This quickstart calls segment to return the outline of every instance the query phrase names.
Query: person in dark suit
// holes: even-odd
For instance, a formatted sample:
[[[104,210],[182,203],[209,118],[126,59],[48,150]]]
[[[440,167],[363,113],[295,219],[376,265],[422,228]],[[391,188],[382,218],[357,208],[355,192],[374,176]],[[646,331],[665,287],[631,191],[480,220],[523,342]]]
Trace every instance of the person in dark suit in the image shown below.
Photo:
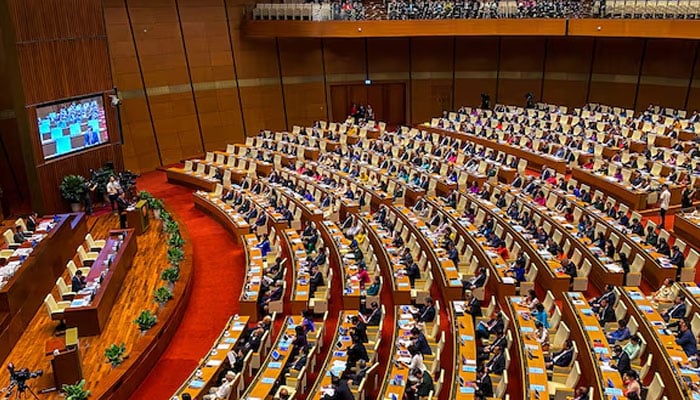
[[[38,220],[38,215],[36,212],[32,212],[27,218],[25,221],[25,223],[27,231],[31,232],[35,231],[37,226]]]
[[[492,382],[490,376],[486,372],[485,368],[482,364],[477,370],[477,377],[476,381],[471,384],[475,391],[475,397],[479,400],[484,400],[490,398],[494,396]]]
[[[429,345],[426,338],[419,328],[415,327],[410,330],[412,343],[423,355],[432,355],[432,350]]]
[[[409,263],[404,269],[404,274],[408,277],[410,282],[411,288],[415,288],[415,281],[421,277],[420,269],[417,263],[413,262]]]
[[[463,281],[463,286],[465,290],[473,290],[480,287],[484,286],[486,282],[486,273],[484,267],[479,267],[476,272],[475,276],[468,280]]]
[[[569,338],[565,343],[565,347],[561,351],[554,353],[550,359],[545,358],[545,365],[547,369],[552,370],[554,366],[565,367],[571,364],[573,357],[574,350],[572,341]]]
[[[615,345],[613,349],[615,364],[615,370],[616,368],[622,377],[625,373],[631,369],[631,362],[628,354],[624,351],[620,345]]]
[[[613,286],[609,284],[605,284],[604,291],[599,297],[590,299],[589,303],[593,312],[597,313],[599,311],[601,302],[604,298],[608,304],[614,304],[616,299],[615,291]]]
[[[373,302],[370,306],[371,308],[368,313],[364,314],[360,314],[361,319],[369,326],[378,326],[382,318],[381,310],[377,302]]]
[[[472,316],[474,323],[477,318],[482,316],[482,313],[480,301],[470,292],[466,293],[465,306],[465,312]]]
[[[615,314],[613,308],[613,306],[604,299],[600,301],[600,306],[597,317],[602,327],[609,322],[615,322]]]
[[[278,283],[273,289],[266,294],[260,298],[259,303],[260,313],[266,316],[269,308],[269,303],[281,299],[283,292],[283,287],[281,283]]]
[[[15,229],[15,234],[14,232],[13,238],[14,242],[18,244],[24,243],[30,235],[29,235],[25,232],[24,231],[21,225],[17,225]]]
[[[481,361],[488,360],[493,351],[494,348],[500,346],[506,349],[507,341],[503,329],[497,329],[495,333],[496,337],[490,345],[486,346],[477,345],[477,361]]]
[[[407,399],[413,400],[417,400],[430,394],[430,392],[434,390],[434,383],[432,378],[429,373],[420,369],[417,369],[414,374],[417,383],[413,384],[406,393]]]
[[[673,245],[670,260],[671,264],[677,267],[677,278],[679,278],[682,269],[685,265],[685,259],[683,254],[678,247],[679,246]]]
[[[576,266],[574,262],[568,259],[568,257],[564,256],[561,261],[561,267],[564,272],[565,273],[570,276],[570,281],[573,282],[573,279],[577,277],[577,270]]]
[[[436,315],[436,310],[432,298],[426,297],[424,305],[418,306],[419,311],[413,314],[414,318],[416,322],[433,322]]]
[[[492,358],[487,362],[485,367],[488,373],[493,373],[497,375],[502,375],[505,368],[505,357],[503,353],[503,346],[497,346],[492,348]]]
[[[685,318],[679,321],[679,331],[677,334],[675,341],[683,350],[688,357],[697,356],[697,344],[695,336],[690,329],[688,322]]]
[[[324,279],[323,275],[316,264],[312,268],[312,270],[309,282],[309,296],[312,297],[319,286],[324,286]]]
[[[325,264],[327,259],[327,252],[326,247],[322,247],[318,249],[318,254],[311,260],[310,265],[313,266],[321,266]]]
[[[656,250],[657,252],[666,256],[670,256],[670,249],[668,244],[665,238],[662,237],[658,239],[658,242],[656,246]]]
[[[369,361],[369,357],[365,347],[363,343],[357,335],[352,335],[352,345],[348,348],[347,353],[347,362],[346,364],[348,369],[352,368],[356,365],[359,360]]]
[[[674,304],[669,308],[662,312],[661,315],[665,322],[668,322],[672,319],[677,319],[684,318],[686,313],[686,307],[685,300],[686,300],[685,296],[681,294],[677,296],[674,300]]]
[[[117,198],[116,201],[118,209],[120,224],[120,229],[127,229],[127,211],[129,204],[125,197],[125,193],[122,191]]]
[[[639,236],[643,236],[644,234],[644,229],[641,223],[635,218],[633,218],[632,221],[630,228],[632,233]]]
[[[82,270],[78,269],[75,274],[72,278],[71,283],[72,281],[72,287],[71,291],[77,293],[86,287],[86,277],[83,275]]]
[[[351,319],[352,326],[351,331],[363,344],[368,342],[367,330],[367,326],[365,322],[361,321],[359,317],[353,316]]]

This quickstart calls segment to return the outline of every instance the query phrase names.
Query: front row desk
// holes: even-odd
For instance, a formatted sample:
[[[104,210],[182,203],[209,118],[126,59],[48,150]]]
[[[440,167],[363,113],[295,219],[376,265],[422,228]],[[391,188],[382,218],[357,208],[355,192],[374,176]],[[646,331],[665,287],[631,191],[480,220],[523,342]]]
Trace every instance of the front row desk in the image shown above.
[[[80,336],[88,336],[99,335],[105,326],[127,274],[131,266],[137,251],[137,241],[134,229],[110,231],[105,245],[101,250],[97,258],[93,263],[86,278],[88,284],[87,288],[77,294],[69,307],[64,310],[65,323],[68,328],[77,327]]]

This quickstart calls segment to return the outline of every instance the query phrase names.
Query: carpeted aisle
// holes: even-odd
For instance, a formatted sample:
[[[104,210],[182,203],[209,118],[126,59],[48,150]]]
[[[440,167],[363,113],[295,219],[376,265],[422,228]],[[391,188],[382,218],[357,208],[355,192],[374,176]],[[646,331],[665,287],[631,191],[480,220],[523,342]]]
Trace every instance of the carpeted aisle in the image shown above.
[[[166,204],[186,225],[193,243],[194,253],[194,269],[192,290],[187,310],[175,336],[155,367],[137,390],[132,398],[137,399],[169,399],[186,378],[196,367],[200,359],[204,356],[220,333],[230,316],[238,312],[238,298],[241,292],[245,256],[242,246],[234,244],[231,235],[226,231],[213,219],[194,208],[191,189],[168,184],[163,173],[158,171],[143,175],[138,181],[139,189],[150,191],[154,196],[164,199]]]

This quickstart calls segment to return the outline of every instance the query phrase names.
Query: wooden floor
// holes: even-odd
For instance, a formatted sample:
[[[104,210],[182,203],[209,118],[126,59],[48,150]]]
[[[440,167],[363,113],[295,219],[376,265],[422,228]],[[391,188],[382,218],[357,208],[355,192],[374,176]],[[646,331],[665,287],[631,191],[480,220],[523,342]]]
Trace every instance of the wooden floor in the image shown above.
[[[157,307],[152,298],[155,288],[163,285],[159,274],[166,262],[166,240],[160,233],[159,224],[152,224],[148,231],[138,238],[138,251],[131,269],[128,274],[106,327],[100,336],[84,337],[80,339],[80,350],[83,362],[83,373],[87,383],[87,388],[92,391],[90,399],[99,399],[104,388],[100,389],[100,383],[113,369],[106,361],[104,351],[112,343],[125,343],[128,354],[141,335],[133,321],[142,309],[149,309],[155,311]],[[0,366],[0,388],[5,388],[9,383],[9,377],[4,367],[12,360],[17,368],[28,368],[33,371],[40,369],[44,370],[44,376],[28,381],[29,386],[38,394],[39,390],[54,386],[51,374],[50,358],[44,355],[45,342],[52,336],[57,323],[50,320],[43,305],[29,325],[26,331],[8,357]],[[88,228],[95,239],[104,238],[109,230],[119,227],[118,216],[111,214],[95,218],[88,219]],[[38,395],[42,399],[64,399],[65,397],[58,392]],[[54,296],[58,299],[58,292],[54,289]],[[69,284],[67,271],[64,278]]]

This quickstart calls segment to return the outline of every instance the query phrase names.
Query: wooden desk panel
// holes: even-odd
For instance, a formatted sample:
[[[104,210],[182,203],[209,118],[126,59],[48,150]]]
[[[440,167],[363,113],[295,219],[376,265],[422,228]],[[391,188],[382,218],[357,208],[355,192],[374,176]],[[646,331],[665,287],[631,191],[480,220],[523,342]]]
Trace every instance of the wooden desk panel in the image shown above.
[[[579,351],[579,360],[583,382],[588,382],[593,388],[592,398],[603,399],[610,395],[615,395],[621,399],[624,388],[619,372],[606,366],[606,362],[601,361],[601,356],[611,360],[613,354],[604,331],[583,295],[577,292],[569,292],[562,299],[562,319],[571,329],[570,338],[577,344]]]
[[[250,232],[250,226],[246,220],[240,215],[228,204],[224,202],[219,198],[214,197],[210,194],[206,193],[195,192],[193,195],[194,207],[207,214],[216,220],[227,230],[232,234],[234,242],[241,243],[241,237]]]
[[[260,294],[260,288],[264,273],[263,268],[264,267],[262,254],[260,249],[256,247],[258,240],[255,234],[248,234],[241,238],[244,245],[246,257],[246,280],[243,289],[239,298],[239,307],[241,314],[248,315],[254,320],[258,320],[258,306],[257,302]]]
[[[185,173],[183,168],[178,168],[175,167],[166,169],[166,178],[169,183],[179,184],[208,192],[213,192],[217,182],[206,180],[204,176],[197,176],[193,174]]]
[[[359,310],[360,306],[360,298],[362,293],[358,279],[354,277],[357,270],[357,260],[345,257],[351,252],[350,246],[350,242],[343,234],[336,224],[332,221],[327,220],[318,226],[325,245],[331,249],[331,260],[337,257],[337,261],[333,261],[342,273],[343,291],[343,308],[346,310]],[[371,274],[374,271],[367,271]]]
[[[693,216],[689,214],[676,214],[674,220],[673,229],[674,235],[693,247],[697,250],[700,250],[700,217]]]
[[[628,313],[634,316],[639,325],[638,331],[647,341],[647,351],[652,353],[655,367],[652,371],[658,372],[665,384],[665,395],[670,399],[691,399],[692,395],[684,382],[679,382],[680,376],[689,378],[697,385],[700,381],[698,374],[678,368],[678,363],[688,364],[687,356],[675,342],[675,336],[669,329],[663,329],[665,324],[661,316],[650,300],[641,293],[638,288],[625,287],[618,291],[620,298],[628,308]]]
[[[244,393],[242,397],[248,399],[252,398],[267,399],[274,395],[273,390],[277,381],[280,377],[284,366],[288,360],[292,349],[291,340],[285,342],[284,337],[287,336],[291,339],[295,334],[295,327],[303,322],[301,316],[294,316],[292,317],[287,317],[276,341],[271,350],[257,374]],[[281,356],[277,361],[272,358],[272,353],[275,349]]]
[[[112,230],[104,248],[100,252],[98,257],[92,265],[86,279],[87,283],[99,282],[102,278],[102,283],[95,293],[91,303],[85,306],[75,306],[78,300],[74,300],[72,306],[65,309],[64,314],[65,322],[68,327],[77,327],[80,336],[91,336],[100,334],[105,326],[124,281],[138,249],[135,231],[131,229],[125,230]]]
[[[394,257],[398,258],[397,249],[392,246],[392,235],[380,225],[372,220],[372,215],[366,214],[358,217],[363,225],[371,244],[374,249],[381,249],[381,255],[378,255],[378,262],[382,270],[388,276],[392,286],[392,292],[395,303],[402,304],[411,304],[411,287],[408,277],[401,273],[397,273],[405,267],[394,261]]]
[[[421,250],[429,257],[428,261],[432,266],[432,272],[434,277],[439,283],[439,288],[443,295],[444,301],[452,301],[462,299],[463,287],[456,265],[446,257],[446,250],[438,245],[439,238],[435,238],[433,232],[428,227],[423,220],[419,219],[411,210],[404,206],[397,205],[392,208],[394,213],[403,221],[403,225],[408,227],[413,233],[419,242]]]
[[[435,197],[431,197],[426,199],[436,209],[441,211],[443,215],[449,219],[452,227],[456,229],[467,245],[471,246],[473,251],[472,255],[477,257],[481,266],[487,265],[490,270],[489,278],[485,286],[489,289],[489,292],[495,295],[499,298],[515,295],[516,291],[515,281],[505,274],[508,265],[504,259],[497,253],[487,246],[486,239],[482,236],[477,236],[478,228],[465,219],[460,216],[458,211],[453,208],[447,206],[441,199]],[[464,260],[463,261],[468,262],[471,260]]]
[[[557,173],[566,174],[567,170],[567,163],[563,160],[557,159],[540,154],[503,143],[496,142],[482,137],[467,133],[461,132],[457,132],[423,125],[417,127],[431,133],[435,133],[444,136],[448,136],[481,145],[497,152],[503,152],[514,156],[520,159],[526,159],[530,168],[535,169],[539,169],[544,165],[554,169]]]
[[[603,289],[605,285],[610,284],[614,286],[623,286],[625,277],[620,266],[619,270],[612,270],[605,265],[616,264],[612,259],[605,256],[604,249],[600,249],[593,244],[591,240],[584,236],[579,237],[578,228],[573,224],[569,224],[562,216],[545,206],[538,206],[534,199],[523,192],[515,188],[511,188],[511,193],[514,193],[522,202],[523,206],[529,208],[531,216],[538,215],[545,221],[552,225],[553,229],[558,229],[563,235],[563,239],[568,240],[571,244],[571,254],[567,255],[571,257],[574,249],[578,249],[582,256],[582,261],[585,259],[591,263],[591,270],[589,276],[589,282],[592,282],[599,290]],[[562,243],[558,243],[562,249],[563,247]],[[583,265],[577,265],[579,269]]]
[[[200,361],[200,363],[179,389],[173,394],[179,399],[183,394],[187,393],[194,399],[201,399],[203,395],[208,393],[208,389],[216,384],[216,380],[223,370],[227,357],[227,353],[235,348],[237,343],[241,336],[246,331],[249,320],[249,316],[239,316],[237,319],[235,316],[230,318],[219,337],[214,342],[211,349]],[[238,379],[243,379],[242,374]]]
[[[510,354],[513,360],[510,365],[508,376],[512,376],[511,382],[520,382],[519,391],[523,393],[523,399],[536,400],[548,396],[548,382],[543,350],[541,345],[534,336],[535,329],[535,320],[528,307],[521,305],[523,297],[516,296],[507,298],[506,309],[509,314],[513,323],[513,335],[514,345],[510,347]]]
[[[291,228],[283,231],[283,235],[287,238],[285,240],[288,246],[288,253],[290,257],[290,264],[293,272],[292,279],[293,283],[291,297],[291,314],[299,315],[308,308],[308,304],[310,297],[310,270],[306,270],[303,266],[303,262],[307,261],[307,255],[301,237],[297,231]],[[328,276],[324,276],[324,281],[328,281]],[[302,268],[306,271],[302,273]]]
[[[57,215],[58,220],[55,225],[37,245],[15,273],[0,290],[0,312],[6,312],[13,316],[17,314],[22,314],[28,323],[38,308],[43,302],[44,297],[53,289],[57,278],[65,272],[65,266],[67,261],[73,258],[77,246],[83,243],[87,230],[86,216],[82,213]]]
[[[477,358],[474,325],[473,319],[471,315],[465,313],[466,304],[462,301],[456,301],[451,303],[450,310],[450,315],[453,322],[453,335],[455,354],[455,366],[453,369],[452,381],[449,398],[455,400],[471,400],[475,398],[475,390],[470,384],[476,381]]]
[[[332,379],[330,372],[335,376],[341,376],[345,370],[345,364],[347,361],[347,350],[352,344],[352,340],[348,341],[346,336],[340,335],[340,328],[347,330],[353,327],[350,318],[359,315],[357,311],[344,310],[340,312],[338,319],[339,326],[335,331],[333,339],[330,343],[333,345],[329,351],[324,363],[320,368],[316,381],[312,388],[308,397],[309,400],[321,400],[323,393],[322,389],[331,387]],[[341,343],[342,347],[336,347],[335,343]],[[354,383],[359,385],[359,382]]]

